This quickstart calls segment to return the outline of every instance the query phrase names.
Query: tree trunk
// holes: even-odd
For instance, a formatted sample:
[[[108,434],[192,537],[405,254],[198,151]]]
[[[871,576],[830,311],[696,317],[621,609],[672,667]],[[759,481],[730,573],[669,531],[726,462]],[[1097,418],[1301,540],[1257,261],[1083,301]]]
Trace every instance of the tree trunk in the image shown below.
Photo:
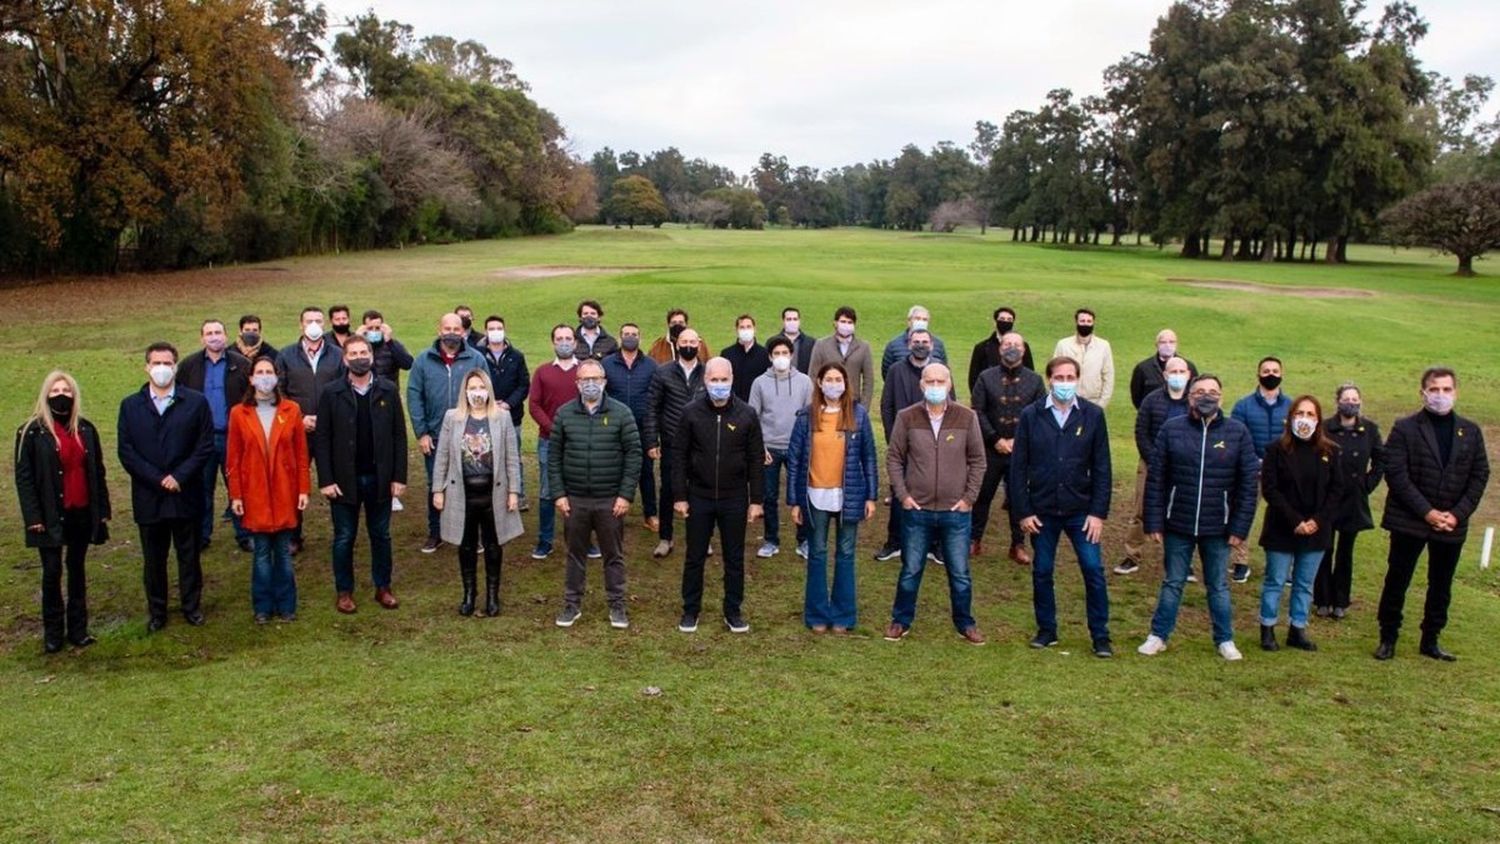
[[[1018,226],[1012,228],[1012,241],[1015,242],[1020,241],[1022,237],[1022,228]]]
[[[1315,237],[1310,240],[1310,253],[1309,262],[1313,263],[1317,263],[1317,251],[1319,240]]]
[[[1254,245],[1252,237],[1246,237],[1241,239],[1238,249],[1235,256],[1236,260],[1249,260],[1257,254],[1254,250]]]
[[[1260,259],[1263,262],[1270,262],[1276,259],[1279,246],[1279,238],[1269,237],[1261,242]]]
[[[1220,260],[1227,261],[1234,260],[1234,235],[1231,233],[1226,233],[1221,248]]]
[[[1290,262],[1295,259],[1297,242],[1297,235],[1295,229],[1288,229],[1285,242],[1283,246],[1279,260],[1286,262]]]
[[[1121,245],[1121,234],[1119,229],[1115,228],[1112,233],[1111,246],[1117,246]]]
[[[1347,234],[1339,235],[1337,242],[1337,262],[1343,264],[1348,262],[1347,257],[1347,249],[1349,236]]]
[[[1458,255],[1458,268],[1454,275],[1461,277],[1474,277],[1476,274],[1473,269],[1473,255]]]
[[[1181,252],[1181,256],[1185,258],[1198,258],[1201,254],[1201,241],[1197,232],[1189,232],[1184,239]]]

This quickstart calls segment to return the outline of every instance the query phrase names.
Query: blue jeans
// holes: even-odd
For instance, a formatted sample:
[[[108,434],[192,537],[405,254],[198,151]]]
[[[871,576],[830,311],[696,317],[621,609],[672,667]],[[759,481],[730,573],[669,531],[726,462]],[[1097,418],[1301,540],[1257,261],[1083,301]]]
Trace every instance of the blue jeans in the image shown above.
[[[1056,605],[1054,587],[1055,557],[1062,536],[1065,532],[1077,555],[1085,586],[1087,619],[1091,637],[1095,641],[1108,639],[1109,602],[1100,544],[1087,541],[1084,529],[1086,513],[1069,517],[1042,517],[1042,530],[1032,538],[1035,554],[1032,566],[1033,604],[1038,631],[1056,635],[1057,630]]]
[[[968,556],[972,515],[966,512],[921,510],[903,510],[900,516],[902,535],[902,565],[892,612],[892,620],[909,628],[914,618],[918,594],[927,560],[925,555],[934,542],[939,542],[945,556],[953,624],[960,633],[976,625],[971,613],[972,586]]]
[[[214,432],[213,437],[214,451],[212,457],[204,465],[201,475],[204,499],[201,533],[202,540],[206,542],[211,538],[215,521],[215,505],[216,485],[219,479],[223,478],[227,489],[227,468],[226,463],[227,441],[227,432]],[[249,532],[243,529],[239,518],[230,511],[225,511],[233,526],[237,542],[251,538]]]
[[[1189,572],[1195,547],[1201,558],[1215,645],[1233,640],[1228,573],[1229,548],[1226,536],[1195,537],[1168,531],[1163,535],[1165,573],[1150,631],[1164,641],[1169,638],[1176,624],[1184,585]]]
[[[764,541],[780,547],[780,523],[779,512],[781,477],[787,461],[785,449],[766,449],[771,456],[771,463],[764,467],[763,477]],[[795,526],[795,536],[798,543],[808,540],[809,524],[810,519],[804,518],[804,524]]]
[[[539,484],[539,510],[538,545],[551,547],[554,541],[556,515],[554,501],[550,494],[550,485],[548,477],[549,439],[542,438],[538,440],[537,459],[540,475]]]
[[[381,491],[374,475],[360,475],[357,480],[357,494],[350,503],[345,503],[348,493],[330,505],[334,531],[332,546],[332,562],[335,585],[338,592],[352,592],[354,584],[353,563],[353,549],[361,508],[365,511],[366,528],[371,548],[371,575],[375,588],[388,588],[391,582],[392,566],[392,554],[390,530],[391,513],[389,487]]]
[[[805,523],[809,523],[809,541],[804,609],[804,621],[807,626],[824,625],[852,628],[857,620],[855,557],[858,534],[858,522],[846,522],[840,515],[810,507],[802,510]],[[832,588],[830,593],[827,579],[828,539],[830,524],[836,522],[836,547]]]
[[[1306,628],[1314,583],[1324,555],[1324,550],[1293,552],[1275,551],[1266,549],[1266,570],[1261,592],[1260,616],[1262,625],[1273,626],[1277,623],[1281,594],[1289,570],[1294,574],[1288,609],[1291,626]]]
[[[436,438],[434,438],[434,449],[432,454],[423,455],[427,484],[426,507],[427,515],[427,538],[432,539],[440,538],[441,513],[433,506],[432,494],[435,490],[432,483],[433,479],[436,450]]]
[[[253,559],[251,590],[253,611],[257,614],[290,614],[297,610],[297,593],[290,547],[293,531],[286,530],[273,533],[252,533]]]

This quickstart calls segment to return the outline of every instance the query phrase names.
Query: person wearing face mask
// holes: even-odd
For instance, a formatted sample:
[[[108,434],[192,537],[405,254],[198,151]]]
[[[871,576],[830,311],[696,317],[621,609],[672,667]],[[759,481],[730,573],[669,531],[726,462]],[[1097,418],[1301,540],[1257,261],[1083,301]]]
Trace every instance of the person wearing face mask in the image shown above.
[[[1374,655],[1379,661],[1393,658],[1401,624],[1406,593],[1424,549],[1428,556],[1428,583],[1422,623],[1420,654],[1439,661],[1454,661],[1456,657],[1442,648],[1438,638],[1447,623],[1452,583],[1472,515],[1477,510],[1489,478],[1488,458],[1481,427],[1455,412],[1459,381],[1454,369],[1437,365],[1424,371],[1420,383],[1423,409],[1394,423],[1385,447],[1385,462],[1388,491],[1381,526],[1390,533],[1388,567],[1379,604],[1380,643]]]
[[[1163,386],[1148,393],[1137,410],[1134,433],[1138,457],[1135,490],[1130,519],[1128,523],[1124,558],[1113,570],[1116,575],[1129,575],[1138,571],[1147,549],[1143,519],[1147,472],[1158,433],[1169,419],[1186,415],[1189,410],[1187,387],[1193,376],[1190,366],[1184,358],[1173,356],[1166,361],[1163,370]],[[1188,583],[1196,579],[1189,570]]]
[[[374,355],[374,371],[377,377],[388,379],[400,390],[401,371],[410,371],[414,363],[414,358],[399,340],[395,338],[393,329],[384,319],[380,311],[373,309],[364,311],[358,333],[371,343]]]
[[[560,627],[571,627],[580,618],[586,583],[587,558],[602,557],[610,627],[621,630],[629,627],[623,535],[624,518],[631,505],[640,474],[641,438],[629,406],[606,396],[606,373],[600,362],[587,358],[576,367],[577,398],[562,405],[553,418],[549,464],[549,483],[565,521],[567,556],[563,606],[554,623]]]
[[[689,315],[684,309],[674,308],[667,311],[667,333],[653,342],[648,351],[648,356],[659,365],[670,363],[678,357],[676,350],[680,334],[689,328]],[[706,360],[709,355],[707,351],[709,347],[699,334],[694,334],[699,337],[699,361]]]
[[[981,375],[991,368],[1002,365],[1001,346],[1006,335],[1015,331],[1016,315],[1012,308],[1003,306],[993,311],[992,318],[996,330],[974,346],[968,372],[968,386],[972,394]],[[1035,371],[1032,353],[1028,342],[1024,346],[1020,365],[1031,371]]]
[[[672,504],[675,499],[674,466],[678,458],[674,451],[676,436],[683,410],[704,393],[703,363],[699,359],[700,345],[696,331],[684,328],[676,339],[676,362],[659,365],[654,373],[649,387],[642,439],[648,457],[659,461],[660,486],[659,495],[660,516],[657,531],[659,540],[652,553],[654,558],[663,558],[672,552],[674,532]]]
[[[581,359],[586,358],[601,360],[618,350],[618,341],[602,326],[603,308],[596,300],[584,300],[578,305],[576,310],[579,322],[575,332],[577,356]]]
[[[452,312],[458,317],[465,343],[475,348],[483,348],[485,341],[484,335],[474,325],[473,311],[467,304],[457,304]]]
[[[763,503],[765,517],[762,543],[757,552],[757,558],[769,558],[780,552],[779,490],[783,468],[787,467],[789,456],[787,451],[798,412],[807,407],[813,396],[812,379],[794,368],[792,342],[782,337],[774,337],[768,344],[770,366],[753,381],[747,401],[759,418],[766,451]],[[806,524],[795,524],[796,552],[806,559]]]
[[[1054,576],[1055,561],[1061,538],[1066,534],[1077,557],[1085,585],[1087,616],[1093,655],[1105,659],[1114,656],[1108,630],[1109,602],[1100,541],[1110,505],[1112,472],[1107,428],[1102,408],[1076,396],[1079,364],[1069,358],[1055,358],[1047,363],[1048,392],[1044,401],[1023,409],[1016,429],[1008,489],[1023,532],[1032,537],[1036,552],[1032,568],[1034,611],[1038,632],[1029,645],[1040,650],[1058,643]]]
[[[488,371],[497,405],[511,416],[515,453],[521,456],[521,429],[525,416],[525,403],[530,391],[530,374],[524,353],[512,343],[508,337],[505,320],[500,315],[492,314],[485,319],[485,343],[479,351]],[[527,511],[524,465],[514,491],[519,495],[521,512]]]
[[[682,582],[683,614],[677,629],[688,634],[696,631],[701,610],[705,561],[715,529],[722,543],[724,580],[723,619],[731,633],[746,633],[750,630],[742,615],[746,523],[762,517],[764,444],[757,413],[732,393],[733,368],[725,358],[713,358],[704,365],[704,396],[693,400],[683,409],[672,443],[673,500],[675,513],[686,520],[687,544]]]
[[[1260,618],[1261,648],[1270,652],[1279,649],[1275,634],[1281,594],[1288,579],[1292,582],[1288,611],[1290,624],[1286,641],[1287,646],[1313,652],[1317,649],[1306,634],[1314,581],[1323,556],[1332,543],[1333,522],[1343,497],[1343,474],[1339,467],[1338,446],[1323,432],[1320,405],[1313,396],[1301,396],[1293,401],[1285,433],[1268,448],[1261,469],[1262,494],[1268,506],[1259,543],[1266,550],[1267,562],[1261,593]]]
[[[1150,656],[1163,652],[1176,625],[1183,590],[1195,550],[1201,559],[1214,641],[1219,655],[1228,662],[1244,658],[1233,641],[1232,616],[1227,567],[1231,546],[1243,544],[1254,522],[1259,465],[1248,428],[1222,413],[1222,382],[1214,375],[1202,374],[1188,384],[1189,414],[1169,419],[1162,425],[1151,452],[1144,509],[1144,530],[1151,541],[1163,544],[1165,571],[1148,638],[1137,649],[1140,654]]]
[[[847,634],[857,622],[855,555],[859,524],[873,516],[879,494],[876,446],[868,413],[862,405],[854,403],[846,388],[847,375],[838,363],[830,363],[819,372],[818,387],[809,406],[797,409],[786,452],[788,499],[794,524],[810,527],[807,551],[807,577],[804,598],[804,623],[813,633]],[[834,568],[831,591],[827,574],[829,526],[836,526]]]
[[[630,409],[642,442],[641,468],[638,480],[645,529],[655,533],[660,526],[654,461],[645,453],[648,446],[644,442],[645,422],[648,412],[651,382],[658,365],[640,348],[641,340],[640,327],[634,323],[625,323],[619,327],[619,349],[602,361],[606,376],[606,390],[609,397],[624,404]]]
[[[972,560],[981,554],[991,507],[1002,481],[1006,483],[1008,500],[1010,495],[1007,478],[1014,447],[1017,427],[1024,409],[1042,400],[1046,393],[1042,378],[1024,364],[1026,343],[1020,333],[1008,332],[1002,341],[999,365],[987,369],[975,383],[971,404],[978,415],[986,449],[986,472],[974,510],[971,538],[970,556]],[[1026,547],[1017,511],[1009,500],[1005,508],[1009,530],[1009,559],[1019,565],[1031,565],[1032,558]]]
[[[334,304],[327,311],[331,338],[341,350],[345,339],[351,336],[354,328],[351,324],[351,314],[349,306],[345,304]]]
[[[226,484],[233,511],[249,535],[253,551],[251,574],[252,610],[256,624],[266,624],[274,614],[285,622],[296,618],[297,596],[290,544],[300,513],[305,511],[311,493],[308,446],[297,404],[281,395],[273,362],[267,359],[256,360],[250,376],[250,388],[230,412],[226,457]]]
[[[924,328],[911,330],[908,334],[908,354],[887,372],[881,398],[880,413],[888,446],[899,412],[924,402],[922,375],[924,368],[933,361],[933,348],[930,331]],[[888,516],[886,541],[873,557],[878,561],[893,559],[901,555],[903,533],[902,529],[903,509],[893,491]],[[937,546],[930,555],[934,561],[942,563],[944,559],[942,546]],[[956,395],[950,387],[949,400],[956,400]]]
[[[281,350],[276,357],[277,372],[283,395],[297,403],[302,413],[304,429],[310,438],[316,430],[318,404],[324,389],[344,376],[343,357],[340,350],[325,342],[324,322],[325,317],[321,308],[310,306],[303,308],[300,317],[301,330],[299,340]],[[300,519],[292,541],[292,554],[297,555],[304,545]]]
[[[811,375],[811,362],[815,339],[802,331],[800,310],[794,307],[786,307],[781,314],[782,323],[780,332],[777,336],[782,337],[791,342],[793,350],[793,368],[806,375]]]
[[[851,306],[841,306],[834,312],[834,333],[815,342],[810,364],[811,371],[820,371],[825,364],[833,362],[840,363],[849,375],[848,388],[855,400],[869,407],[873,401],[874,381],[874,367],[872,353],[868,342],[856,336],[857,314]]]
[[[158,631],[167,624],[168,596],[167,558],[170,550],[176,549],[180,610],[190,625],[204,624],[201,608],[202,579],[200,530],[203,513],[202,469],[214,457],[213,424],[208,402],[201,393],[176,384],[177,349],[169,343],[158,342],[147,347],[145,358],[148,381],[141,390],[126,397],[120,404],[117,437],[118,459],[131,479],[133,516],[139,528],[148,612],[147,633]]]
[[[329,501],[333,527],[331,558],[336,594],[335,610],[345,614],[354,613],[354,546],[362,508],[370,544],[371,572],[375,600],[383,609],[396,610],[400,604],[392,592],[391,500],[404,492],[408,475],[408,436],[399,392],[391,382],[373,375],[373,353],[367,340],[357,336],[346,341],[343,351],[347,376],[328,386],[319,400],[319,413],[323,420],[314,433],[313,448],[320,493]]]
[[[986,641],[971,614],[972,586],[968,556],[973,506],[983,481],[985,458],[982,432],[976,413],[952,400],[952,378],[947,366],[933,362],[922,370],[923,401],[899,412],[887,451],[886,464],[896,500],[902,509],[902,564],[890,619],[883,638],[895,642],[907,636],[914,619],[920,586],[929,551],[940,546],[948,580],[952,621],[959,636],[970,645],[983,645]]]
[[[1264,459],[1267,448],[1284,432],[1291,401],[1280,388],[1283,374],[1283,363],[1275,356],[1266,356],[1257,365],[1258,383],[1256,390],[1237,401],[1230,416],[1250,429],[1257,459]],[[1232,572],[1231,579],[1237,583],[1245,583],[1250,575],[1247,546],[1241,545],[1231,553]]]
[[[555,412],[565,404],[578,396],[577,376],[574,370],[578,363],[574,328],[560,323],[550,332],[555,359],[534,369],[530,391],[530,414],[538,426],[539,519],[537,543],[532,553],[533,559],[544,559],[552,553],[555,535],[555,495],[550,482],[550,438]]]
[[[767,371],[771,364],[767,348],[756,341],[756,324],[752,315],[742,313],[736,320],[736,343],[723,349],[719,355],[730,361],[734,374],[734,388],[736,397],[747,402],[755,380]]]
[[[439,320],[434,343],[416,357],[406,389],[406,401],[413,432],[423,456],[429,488],[431,493],[437,440],[445,415],[462,399],[464,378],[473,370],[486,368],[480,352],[467,342],[462,319],[457,313],[448,313]],[[432,553],[442,546],[441,516],[429,494],[427,508],[427,538],[421,549],[422,553]]]
[[[262,320],[257,314],[244,314],[238,320],[238,333],[234,347],[243,357],[252,362],[263,356],[275,362],[279,351],[263,339],[262,332]]]
[[[209,547],[215,520],[215,486],[226,468],[226,452],[230,409],[238,404],[248,390],[251,362],[230,345],[222,321],[210,319],[203,322],[200,329],[201,349],[183,359],[177,370],[178,383],[203,394],[209,403],[214,429],[214,457],[204,466],[202,484],[205,498],[201,534],[203,547]],[[233,524],[238,546],[243,551],[250,551],[250,536],[239,524],[239,518],[226,510],[225,516]]]
[[[60,652],[65,641],[81,649],[96,642],[90,633],[84,568],[88,545],[106,542],[111,509],[100,437],[95,426],[82,415],[81,392],[73,375],[57,370],[44,377],[34,410],[17,432],[14,471],[26,546],[38,549],[42,571],[41,592],[44,652]],[[67,575],[66,606],[62,584],[63,571]]]
[[[466,373],[457,405],[445,412],[435,453],[432,494],[433,504],[441,513],[441,537],[457,548],[462,594],[458,614],[472,617],[477,603],[477,570],[479,547],[483,546],[486,580],[485,617],[496,617],[500,611],[499,595],[504,545],[523,533],[519,512],[521,466],[510,414],[499,406],[487,372],[482,368]]]
[[[1061,339],[1055,345],[1053,357],[1067,357],[1079,362],[1081,369],[1078,385],[1078,395],[1102,408],[1107,408],[1113,393],[1115,382],[1115,371],[1110,343],[1095,333],[1095,313],[1089,308],[1080,308],[1075,311],[1075,334]]]
[[[1385,450],[1379,426],[1362,415],[1362,395],[1358,385],[1345,382],[1336,392],[1336,413],[1324,422],[1325,434],[1338,445],[1339,467],[1342,474],[1344,495],[1333,521],[1334,543],[1325,553],[1314,583],[1314,603],[1316,615],[1344,619],[1351,600],[1353,554],[1357,534],[1375,527],[1368,498],[1379,485],[1384,474]]]
[[[1156,335],[1156,350],[1154,354],[1139,362],[1133,370],[1130,385],[1131,400],[1133,407],[1139,410],[1146,396],[1153,391],[1162,388],[1165,383],[1165,368],[1168,361],[1174,357],[1178,357],[1178,337],[1172,329],[1163,329]],[[1186,362],[1190,377],[1197,377],[1197,368],[1189,359],[1181,358]]]
[[[908,310],[906,330],[891,339],[884,349],[881,362],[881,379],[885,379],[888,372],[894,364],[905,358],[909,351],[909,334],[915,330],[928,331],[932,347],[931,358],[932,362],[947,363],[946,348],[942,340],[930,331],[930,313],[924,306],[914,305]]]

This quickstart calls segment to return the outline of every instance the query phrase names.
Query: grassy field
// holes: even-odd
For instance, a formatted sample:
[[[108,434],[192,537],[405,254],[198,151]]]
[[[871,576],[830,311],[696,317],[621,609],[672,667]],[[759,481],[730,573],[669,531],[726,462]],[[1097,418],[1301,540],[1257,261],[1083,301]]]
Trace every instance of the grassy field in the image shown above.
[[[1493,639],[1500,620],[1500,569],[1479,570],[1477,535],[1464,551],[1446,643],[1462,660],[1449,666],[1416,657],[1414,623],[1393,663],[1370,660],[1386,539],[1378,530],[1361,538],[1351,618],[1313,624],[1318,654],[1253,650],[1259,576],[1232,592],[1244,663],[1225,664],[1212,653],[1202,589],[1189,589],[1172,650],[1150,661],[1133,652],[1147,631],[1159,567],[1110,580],[1116,660],[1087,657],[1081,583],[1067,551],[1058,571],[1062,645],[1031,652],[1030,574],[990,552],[975,563],[975,613],[991,645],[972,649],[952,635],[940,570],[930,571],[912,637],[896,645],[881,640],[898,568],[868,559],[884,530],[884,512],[861,533],[859,635],[816,639],[800,627],[802,568],[791,553],[749,564],[746,637],[708,623],[693,637],[675,633],[681,554],[656,562],[635,513],[627,531],[633,628],[609,630],[596,569],[579,627],[557,630],[563,556],[532,562],[527,536],[508,547],[500,619],[460,619],[453,550],[422,556],[421,482],[395,520],[397,612],[375,609],[362,562],[357,616],[333,612],[326,505],[314,505],[299,571],[301,621],[257,629],[250,619],[247,557],[218,540],[205,557],[207,626],[146,635],[140,568],[123,473],[110,461],[118,519],[112,543],[89,557],[94,648],[42,656],[35,554],[24,548],[9,470],[0,484],[0,840],[768,840],[1184,840],[1495,841],[1500,838],[1500,682]],[[785,305],[801,306],[808,331],[827,333],[834,307],[851,303],[877,353],[916,301],[929,307],[961,375],[997,304],[1012,305],[1040,360],[1070,328],[1073,308],[1089,305],[1114,349],[1121,383],[1109,412],[1118,484],[1106,555],[1116,561],[1134,473],[1127,374],[1167,326],[1202,370],[1223,374],[1227,396],[1248,393],[1259,356],[1281,354],[1290,391],[1329,397],[1345,378],[1363,384],[1368,414],[1384,425],[1417,407],[1416,374],[1433,361],[1460,367],[1462,412],[1484,422],[1493,460],[1500,455],[1500,355],[1490,334],[1500,322],[1500,287],[1494,279],[1454,280],[1449,258],[1362,247],[1341,267],[1188,262],[1148,248],[1097,249],[1015,245],[1004,231],[985,238],[865,232],[722,232],[589,229],[565,236],[308,259],[163,276],[52,282],[0,289],[0,418],[20,424],[46,371],[61,365],[81,376],[85,413],[99,423],[111,452],[117,400],[143,382],[139,350],[158,337],[194,348],[201,317],[260,313],[271,341],[290,342],[302,304],[379,307],[409,345],[431,340],[437,317],[460,301],[506,316],[512,338],[538,362],[549,330],[585,296],[603,301],[608,326],[638,320],[648,340],[662,332],[665,309],[680,304],[715,345],[731,342],[735,315],[752,311],[768,336]],[[515,267],[619,268],[598,274],[522,279]],[[1500,521],[1500,495],[1490,495],[1475,523]],[[1167,281],[1182,278],[1253,283],[1237,290]],[[1407,604],[1419,616],[1422,573]],[[529,421],[527,472],[536,481]],[[720,585],[710,565],[709,607]]]

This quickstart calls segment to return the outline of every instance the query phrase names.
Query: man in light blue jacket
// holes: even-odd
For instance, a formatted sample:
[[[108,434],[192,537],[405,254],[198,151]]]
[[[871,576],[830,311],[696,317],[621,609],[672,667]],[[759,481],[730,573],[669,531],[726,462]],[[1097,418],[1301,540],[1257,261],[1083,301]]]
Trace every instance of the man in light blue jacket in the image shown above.
[[[445,412],[456,407],[465,375],[476,369],[485,369],[486,365],[479,352],[468,344],[466,331],[458,313],[448,313],[441,318],[434,343],[418,355],[412,368],[407,387],[407,404],[414,435],[418,440],[427,473],[428,489],[427,501],[428,537],[421,550],[425,553],[434,553],[442,544],[440,533],[440,512],[433,507],[431,498],[433,470],[438,438]]]

